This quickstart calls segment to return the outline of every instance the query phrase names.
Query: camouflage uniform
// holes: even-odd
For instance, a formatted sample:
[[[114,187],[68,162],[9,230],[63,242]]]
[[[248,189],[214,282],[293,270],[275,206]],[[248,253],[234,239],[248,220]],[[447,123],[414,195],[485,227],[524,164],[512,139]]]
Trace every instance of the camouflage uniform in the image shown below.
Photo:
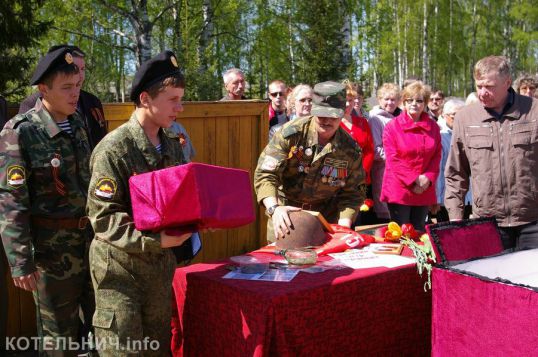
[[[106,136],[95,149],[91,161],[92,178],[90,184],[88,203],[88,213],[96,235],[90,249],[90,268],[96,296],[96,311],[93,322],[97,339],[105,339],[119,340],[120,348],[128,348],[127,341],[142,341],[145,337],[160,342],[160,351],[144,350],[144,355],[166,355],[170,344],[171,299],[172,281],[175,268],[175,257],[170,249],[161,249],[159,233],[141,232],[134,227],[128,181],[130,176],[185,163],[180,144],[178,135],[163,129],[159,132],[161,143],[161,154],[158,153],[133,114],[128,122]],[[107,345],[105,350],[100,350],[100,355],[117,356],[116,346]]]
[[[257,196],[258,202],[262,202],[265,197],[277,197],[280,204],[300,207],[321,212],[329,222],[336,223],[337,219],[346,218],[353,219],[356,213],[357,208],[364,198],[360,188],[364,178],[364,173],[362,166],[360,149],[356,143],[342,128],[338,129],[330,142],[322,148],[318,143],[318,135],[315,127],[314,116],[295,119],[293,122],[286,123],[282,129],[275,134],[260,156],[254,178],[254,185]],[[268,224],[268,240],[273,241],[274,237],[271,218]]]
[[[87,316],[92,316],[93,301],[82,302],[83,290],[89,286],[86,246],[92,235],[87,219],[78,219],[84,216],[89,178],[89,160],[91,151],[82,120],[76,113],[68,117],[74,136],[61,130],[39,100],[35,108],[24,115],[18,115],[8,122],[0,134],[0,231],[13,278],[25,276],[38,270],[41,276],[34,294],[36,304],[38,332],[41,336],[70,337],[77,342],[79,323],[79,305],[85,305]]]

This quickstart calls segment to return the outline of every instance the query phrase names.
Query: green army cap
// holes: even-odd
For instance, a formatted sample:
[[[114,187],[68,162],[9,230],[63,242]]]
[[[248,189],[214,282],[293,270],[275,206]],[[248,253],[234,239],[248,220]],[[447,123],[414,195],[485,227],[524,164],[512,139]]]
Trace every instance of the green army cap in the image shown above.
[[[322,117],[342,118],[344,115],[344,111],[346,107],[346,93],[344,84],[332,81],[326,81],[315,85],[313,89],[314,93],[311,114],[315,116]]]
[[[32,77],[30,84],[35,85],[39,84],[47,75],[54,72],[59,71],[70,66],[77,66],[73,62],[72,49],[69,47],[61,47],[49,52],[44,56],[40,60]]]

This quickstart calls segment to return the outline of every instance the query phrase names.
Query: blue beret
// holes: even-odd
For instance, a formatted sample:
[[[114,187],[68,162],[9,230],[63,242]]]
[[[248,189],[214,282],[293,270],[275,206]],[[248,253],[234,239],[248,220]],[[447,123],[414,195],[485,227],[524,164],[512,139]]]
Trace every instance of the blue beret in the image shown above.
[[[130,97],[132,101],[136,101],[141,93],[156,83],[168,77],[182,74],[179,68],[175,54],[172,51],[166,50],[142,64],[134,76]]]
[[[45,76],[49,74],[57,71],[65,67],[73,65],[73,58],[70,47],[61,47],[48,53],[40,59],[29,84],[34,85],[39,84]]]

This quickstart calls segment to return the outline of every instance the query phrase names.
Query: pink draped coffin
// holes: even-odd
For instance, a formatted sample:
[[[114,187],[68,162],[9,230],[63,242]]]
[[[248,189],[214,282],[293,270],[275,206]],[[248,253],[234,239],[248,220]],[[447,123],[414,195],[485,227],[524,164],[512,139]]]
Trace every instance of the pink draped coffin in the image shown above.
[[[460,265],[475,262],[479,264],[487,260],[501,258],[506,255],[503,251],[500,235],[494,218],[481,218],[479,219],[433,225],[427,229],[433,241],[439,263],[432,271],[432,356],[538,356],[538,289],[500,278],[491,278],[459,269]]]
[[[197,163],[196,162],[132,176],[129,180],[134,222],[137,229],[142,230],[158,231],[173,228],[193,231],[209,228],[233,228],[248,224],[255,220],[255,215],[252,190],[248,171]]]

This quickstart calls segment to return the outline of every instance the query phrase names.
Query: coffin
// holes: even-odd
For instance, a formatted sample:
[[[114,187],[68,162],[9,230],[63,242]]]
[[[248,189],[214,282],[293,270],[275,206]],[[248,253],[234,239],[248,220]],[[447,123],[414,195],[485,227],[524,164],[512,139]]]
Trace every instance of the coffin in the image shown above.
[[[197,231],[201,229],[210,229],[233,228],[248,224],[255,221],[254,200],[248,171],[197,163],[182,165],[133,176],[129,180],[134,222],[137,230],[156,231],[167,229],[178,229],[186,231]]]
[[[494,219],[479,219],[429,226],[428,228],[440,261],[433,269],[432,280],[432,356],[538,356],[538,249],[514,252],[503,252],[501,242]]]

